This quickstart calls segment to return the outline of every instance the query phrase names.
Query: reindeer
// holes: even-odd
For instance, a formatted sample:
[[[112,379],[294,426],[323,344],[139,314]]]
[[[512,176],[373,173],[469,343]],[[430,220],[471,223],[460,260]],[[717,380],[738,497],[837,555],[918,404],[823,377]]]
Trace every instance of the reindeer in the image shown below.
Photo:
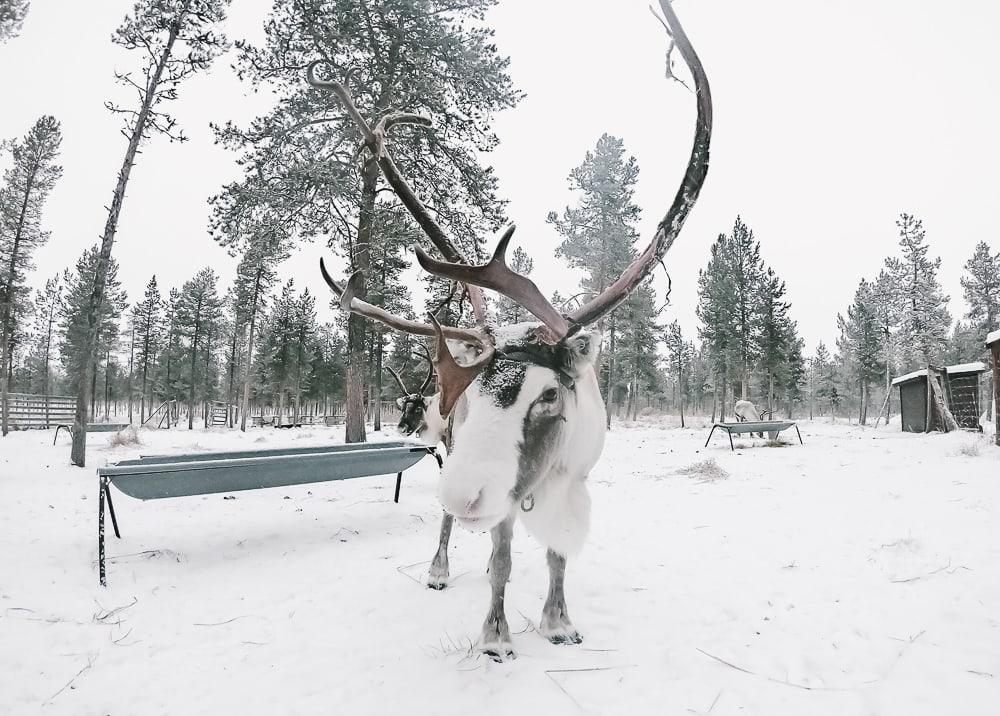
[[[746,399],[741,399],[734,404],[734,414],[738,422],[758,422],[765,419],[771,419],[772,412],[768,410],[762,411],[758,411],[754,403]],[[759,432],[758,436],[763,439],[763,433]]]
[[[306,77],[313,87],[335,92],[391,187],[446,260],[435,260],[417,246],[417,261],[426,272],[465,284],[478,325],[472,328],[442,326],[432,313],[429,324],[397,316],[356,297],[364,278],[356,271],[343,285],[331,278],[320,260],[321,275],[339,299],[341,308],[403,332],[435,338],[439,415],[453,420],[454,446],[441,474],[439,494],[444,510],[472,531],[490,531],[493,547],[490,565],[491,600],[477,647],[498,662],[514,656],[503,599],[511,568],[511,538],[514,519],[521,519],[528,531],[545,547],[551,583],[537,631],[554,644],[578,644],[583,640],[568,614],[564,591],[566,560],[581,550],[589,527],[590,503],[586,479],[602,453],[605,434],[605,410],[597,379],[600,332],[587,328],[599,323],[648,277],[673,244],[697,198],[707,173],[712,119],[711,93],[703,68],[668,0],[660,0],[671,49],[677,48],[693,75],[697,110],[693,147],[679,190],[646,249],[603,291],[565,316],[555,309],[531,280],[508,269],[505,257],[514,227],[507,228],[487,265],[470,266],[402,176],[386,144],[387,133],[398,124],[430,125],[430,120],[416,114],[394,113],[381,117],[374,129],[358,110],[348,89],[338,81],[318,79],[315,72],[322,59],[309,64]],[[522,305],[539,321],[498,326],[488,324],[483,288],[499,292]],[[457,360],[451,351],[458,347],[467,358]]]
[[[402,396],[396,399],[396,403],[402,413],[396,429],[401,436],[406,437],[416,434],[418,438],[432,445],[438,445],[447,429],[447,421],[440,416],[440,411],[436,409],[437,403],[437,396],[426,396],[425,392],[434,377],[433,361],[428,354],[414,351],[415,355],[427,362],[429,370],[418,391],[410,391],[404,383],[398,373],[390,366],[385,366],[402,391]]]
[[[405,436],[417,435],[423,442],[436,446],[444,439],[448,451],[451,441],[447,438],[449,423],[438,407],[439,395],[425,396],[424,394],[434,374],[432,359],[427,354],[418,353],[429,365],[428,373],[419,391],[410,392],[398,374],[390,366],[386,367],[404,393],[396,402],[402,412],[397,428],[400,435]],[[431,562],[428,574],[427,587],[440,591],[447,587],[450,574],[449,569],[448,550],[454,517],[450,514],[444,511],[440,528],[438,548]]]

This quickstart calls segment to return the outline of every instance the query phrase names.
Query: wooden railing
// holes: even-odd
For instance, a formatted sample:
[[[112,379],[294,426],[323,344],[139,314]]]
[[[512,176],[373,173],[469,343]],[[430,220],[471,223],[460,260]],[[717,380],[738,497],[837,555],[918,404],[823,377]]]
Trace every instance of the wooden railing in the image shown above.
[[[50,428],[60,424],[72,424],[75,416],[75,398],[66,396],[54,396],[17,393],[9,393],[8,398],[8,426],[10,430],[41,429]]]

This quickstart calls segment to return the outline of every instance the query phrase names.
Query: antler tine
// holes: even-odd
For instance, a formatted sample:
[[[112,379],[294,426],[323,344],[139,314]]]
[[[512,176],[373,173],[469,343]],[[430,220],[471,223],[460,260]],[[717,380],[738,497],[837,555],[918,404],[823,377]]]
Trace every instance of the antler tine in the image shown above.
[[[494,290],[516,301],[545,324],[549,330],[551,342],[557,342],[569,333],[570,327],[566,320],[543,295],[533,281],[511,270],[506,263],[506,252],[515,229],[512,224],[502,236],[490,261],[480,267],[439,261],[432,258],[418,246],[416,250],[418,261],[423,268],[430,273],[464,283],[468,286],[474,285]]]
[[[483,370],[493,357],[495,349],[491,342],[481,343],[483,350],[477,360],[466,366],[458,365],[446,344],[446,328],[442,326],[433,315],[429,313],[437,338],[436,354],[433,363],[438,375],[439,401],[439,412],[444,419],[448,416],[461,395]]]
[[[671,37],[693,76],[697,102],[697,117],[692,150],[682,182],[668,211],[659,224],[652,241],[639,257],[629,265],[618,279],[600,294],[570,314],[571,334],[583,326],[598,321],[624,301],[628,294],[648,276],[674,243],[690,211],[697,199],[708,171],[710,142],[712,129],[712,103],[710,87],[702,65],[671,5],[669,0],[658,0]]]
[[[320,263],[320,270],[327,284],[338,297],[342,309],[382,323],[394,329],[411,334],[427,336],[435,336],[439,333],[432,325],[415,321],[398,316],[357,298],[355,294],[355,289],[362,276],[360,272],[356,272],[349,278],[347,283],[342,286],[331,277],[327,271],[322,257]],[[477,343],[483,346],[485,352],[487,346],[492,349],[492,343],[488,336],[479,329],[458,328],[447,326],[441,329],[447,338]]]
[[[372,153],[386,179],[401,201],[434,245],[449,262],[468,263],[464,256],[434,219],[399,170],[385,145],[385,136],[392,127],[402,123],[419,125],[428,127],[432,126],[431,120],[416,114],[402,113],[393,113],[383,118],[373,131],[358,109],[349,90],[337,80],[320,80],[315,72],[317,66],[328,61],[316,59],[308,65],[306,74],[309,85],[335,93],[354,123],[358,126],[366,145]],[[469,287],[470,297],[478,324],[484,325],[486,321],[485,297],[479,289]]]
[[[423,346],[419,345],[412,351],[412,354],[424,360],[428,365],[428,372],[420,388],[419,393],[423,394],[427,388],[434,376],[434,368],[433,361],[429,354]],[[421,350],[415,350],[419,347]]]
[[[434,369],[433,362],[429,360],[428,367],[428,372],[419,390],[420,394],[423,394],[431,382],[434,377]]]
[[[386,368],[390,373],[403,392],[404,395],[410,395],[410,392],[396,371],[392,367],[387,365]]]

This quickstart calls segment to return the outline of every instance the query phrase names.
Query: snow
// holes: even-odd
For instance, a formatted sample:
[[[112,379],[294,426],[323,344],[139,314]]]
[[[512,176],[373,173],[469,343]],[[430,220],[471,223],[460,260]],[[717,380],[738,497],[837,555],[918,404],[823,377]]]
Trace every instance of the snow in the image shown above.
[[[707,420],[688,430],[647,423],[614,426],[592,478],[593,526],[588,545],[566,570],[568,608],[585,641],[579,646],[552,646],[535,632],[548,585],[544,552],[517,527],[506,607],[518,659],[499,665],[470,651],[487,609],[489,537],[455,529],[452,538],[450,587],[440,593],[424,587],[427,565],[437,546],[436,466],[429,458],[404,475],[400,505],[392,504],[394,475],[251,492],[140,502],[113,491],[123,540],[116,540],[108,524],[109,588],[99,588],[96,569],[96,474],[68,466],[68,437],[53,448],[51,432],[11,433],[0,445],[0,713],[49,713],[326,713],[365,714],[536,713],[889,714],[994,714],[1000,691],[1000,547],[1000,451],[972,433],[921,435],[802,420],[804,444],[777,448],[745,437],[733,453],[723,438],[704,448]],[[141,432],[145,446],[109,449],[103,434],[90,435],[90,463],[154,453],[336,443],[343,429],[288,430]]]
[[[948,374],[978,372],[982,372],[987,370],[986,364],[982,362],[973,362],[969,363],[961,364],[946,367]]]
[[[990,345],[999,341],[1000,341],[1000,330],[989,333],[986,340],[986,344]]]
[[[987,366],[982,362],[972,362],[970,363],[958,364],[946,367],[945,369],[948,374],[957,374],[975,372],[982,372],[987,370]],[[928,369],[921,369],[893,379],[891,385],[895,386],[921,376],[926,376]]]

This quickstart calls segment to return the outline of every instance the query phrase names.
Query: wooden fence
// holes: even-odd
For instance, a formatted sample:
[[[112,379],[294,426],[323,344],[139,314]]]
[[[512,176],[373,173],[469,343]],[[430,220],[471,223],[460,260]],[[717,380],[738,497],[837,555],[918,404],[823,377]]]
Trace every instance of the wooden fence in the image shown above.
[[[64,396],[54,396],[11,393],[8,396],[8,426],[10,430],[41,429],[50,428],[60,424],[72,424],[75,416],[75,398]]]

